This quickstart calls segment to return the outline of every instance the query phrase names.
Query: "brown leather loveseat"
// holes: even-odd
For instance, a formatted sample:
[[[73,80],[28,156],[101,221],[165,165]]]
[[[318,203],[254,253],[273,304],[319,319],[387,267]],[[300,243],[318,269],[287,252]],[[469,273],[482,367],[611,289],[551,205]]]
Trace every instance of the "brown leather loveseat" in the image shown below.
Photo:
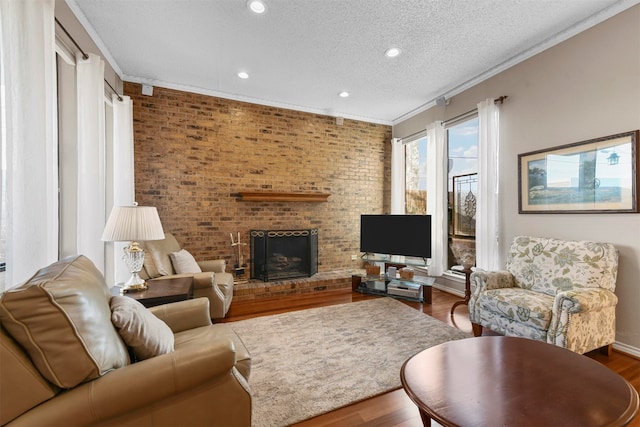
[[[251,394],[247,382],[250,371],[250,356],[239,337],[225,324],[211,325],[208,299],[200,298],[146,309],[126,296],[111,297],[103,277],[87,257],[77,256],[62,260],[40,270],[24,284],[2,293],[0,301],[0,425],[23,426],[251,426]]]

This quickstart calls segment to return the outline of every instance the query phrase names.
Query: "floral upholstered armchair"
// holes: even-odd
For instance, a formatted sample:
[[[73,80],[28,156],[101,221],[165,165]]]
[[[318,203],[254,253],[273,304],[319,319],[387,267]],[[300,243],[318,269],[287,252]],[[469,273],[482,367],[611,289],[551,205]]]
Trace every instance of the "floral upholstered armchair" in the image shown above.
[[[509,252],[505,271],[476,271],[470,276],[475,288],[469,302],[469,314],[475,336],[481,335],[483,326],[503,335],[523,337],[547,342],[582,354],[598,348],[608,354],[615,337],[615,309],[618,299],[614,293],[616,283],[618,260],[617,250],[612,244],[583,241],[565,241],[548,238],[520,236],[514,239]]]

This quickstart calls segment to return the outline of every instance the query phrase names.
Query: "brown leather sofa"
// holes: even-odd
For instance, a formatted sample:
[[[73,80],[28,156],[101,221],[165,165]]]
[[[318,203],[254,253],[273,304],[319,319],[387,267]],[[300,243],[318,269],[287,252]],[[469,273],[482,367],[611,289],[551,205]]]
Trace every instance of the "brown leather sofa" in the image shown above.
[[[239,337],[225,324],[211,325],[207,298],[202,298],[154,307],[144,314],[159,323],[157,317],[167,324],[162,326],[173,339],[173,351],[132,363],[130,351],[111,321],[113,302],[103,277],[87,257],[77,256],[62,260],[40,270],[24,284],[0,294],[0,426],[251,426],[251,394],[247,382],[250,372],[251,357]],[[129,297],[115,297],[129,304]]]
[[[196,262],[203,272],[177,274],[169,254],[181,251],[180,245],[171,233],[165,233],[165,239],[161,240],[144,242],[140,245],[145,251],[145,258],[143,270],[139,274],[144,279],[162,280],[168,278],[187,276],[193,277],[194,298],[205,297],[210,300],[210,315],[212,319],[219,319],[224,318],[230,307],[233,296],[233,275],[225,272],[226,266],[226,260],[209,260]]]

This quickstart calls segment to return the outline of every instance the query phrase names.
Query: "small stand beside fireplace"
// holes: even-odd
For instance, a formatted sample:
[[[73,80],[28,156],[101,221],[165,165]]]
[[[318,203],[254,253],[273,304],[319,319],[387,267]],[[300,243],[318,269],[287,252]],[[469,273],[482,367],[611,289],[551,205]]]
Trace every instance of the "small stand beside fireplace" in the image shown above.
[[[251,278],[260,279],[264,281],[277,280],[300,277],[310,277],[317,273],[318,265],[318,229],[305,229],[301,230],[250,230],[251,246]]]

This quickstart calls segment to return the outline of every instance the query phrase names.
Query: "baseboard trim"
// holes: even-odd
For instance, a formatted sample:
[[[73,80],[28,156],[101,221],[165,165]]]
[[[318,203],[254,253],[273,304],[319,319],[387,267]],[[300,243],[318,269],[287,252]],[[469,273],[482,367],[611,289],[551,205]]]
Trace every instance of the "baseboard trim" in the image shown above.
[[[464,298],[464,291],[463,291],[447,286],[435,282],[432,286],[434,288],[454,295],[459,296]]]
[[[613,343],[613,349],[628,356],[635,358],[640,360],[640,348],[634,347],[617,341]]]

